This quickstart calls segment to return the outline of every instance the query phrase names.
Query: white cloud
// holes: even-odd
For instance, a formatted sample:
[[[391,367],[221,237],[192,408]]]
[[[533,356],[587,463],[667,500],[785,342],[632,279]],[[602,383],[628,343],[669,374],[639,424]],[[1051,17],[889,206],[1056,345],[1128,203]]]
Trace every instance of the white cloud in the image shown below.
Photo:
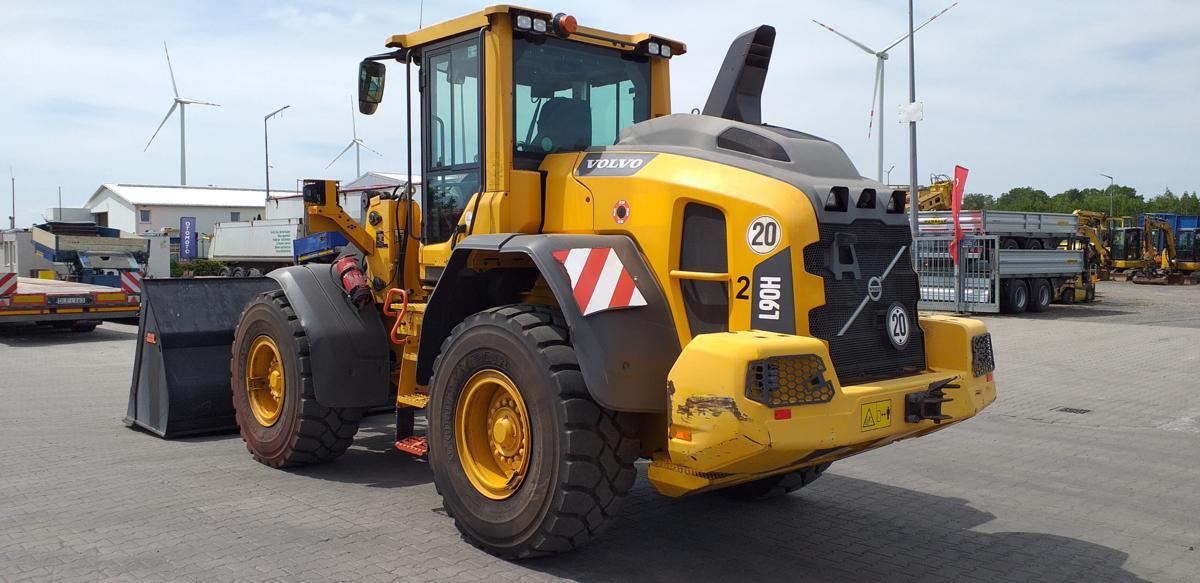
[[[347,179],[355,172],[349,156],[327,171],[323,168],[349,140],[349,102],[359,58],[382,50],[385,37],[417,27],[418,0],[341,3],[313,0],[285,5],[229,2],[9,2],[0,29],[0,75],[5,87],[0,102],[0,166],[12,165],[17,176],[19,223],[28,224],[55,201],[56,186],[63,185],[65,204],[80,205],[102,181],[173,183],[178,180],[178,123],[169,122],[146,153],[141,151],[171,102],[171,90],[161,43],[169,42],[181,94],[222,104],[221,108],[191,107],[188,112],[189,183],[255,187],[262,184],[262,115],[286,103],[293,107],[271,125],[273,188],[292,188],[298,178],[325,176]],[[919,125],[921,175],[949,170],[956,162],[972,168],[970,191],[996,192],[1027,184],[1055,192],[1074,186],[1099,185],[1102,171],[1150,196],[1169,186],[1175,191],[1200,189],[1196,141],[1200,123],[1196,105],[1200,89],[1200,5],[1187,1],[1003,2],[966,0],[917,35],[918,99],[925,102],[926,120]],[[650,31],[688,43],[689,53],[672,60],[675,111],[701,107],[730,39],[761,22],[774,25],[779,32],[763,102],[765,119],[840,142],[865,175],[874,175],[875,145],[865,137],[874,66],[872,58],[809,21],[817,18],[868,44],[883,44],[899,36],[907,26],[903,2],[839,1],[646,2],[565,0],[544,6],[576,15],[582,24],[622,32]],[[895,163],[894,183],[907,180],[907,129],[894,121],[896,109],[907,95],[907,48],[895,48],[887,70],[887,103],[876,119],[887,126],[885,168]],[[405,156],[402,111],[394,97],[372,118],[359,118],[359,135],[386,157],[364,156],[364,169],[402,170]],[[426,25],[477,9],[483,4],[450,0],[425,3]],[[942,8],[949,0],[917,1],[918,20]]]

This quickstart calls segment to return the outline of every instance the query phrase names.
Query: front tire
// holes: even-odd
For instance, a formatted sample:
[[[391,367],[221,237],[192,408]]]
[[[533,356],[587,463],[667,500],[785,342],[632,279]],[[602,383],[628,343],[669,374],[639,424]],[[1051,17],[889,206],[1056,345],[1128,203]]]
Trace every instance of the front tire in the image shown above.
[[[231,371],[235,415],[242,438],[254,459],[271,467],[289,467],[330,461],[342,455],[352,442],[361,420],[361,408],[327,408],[316,402],[313,392],[307,337],[283,291],[276,290],[258,295],[244,309],[235,333]]]
[[[558,310],[543,306],[509,305],[477,313],[458,325],[447,339],[434,365],[429,408],[429,456],[435,483],[457,528],[471,544],[502,558],[525,558],[572,550],[587,542],[605,526],[619,509],[636,476],[633,464],[640,452],[635,416],[606,410],[593,401],[586,386],[563,317]]]

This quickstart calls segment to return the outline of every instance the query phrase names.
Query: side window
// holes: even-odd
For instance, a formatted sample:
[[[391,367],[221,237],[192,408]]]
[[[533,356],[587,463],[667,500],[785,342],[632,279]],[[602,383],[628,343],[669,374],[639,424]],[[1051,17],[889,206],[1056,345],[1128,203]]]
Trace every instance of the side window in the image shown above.
[[[455,44],[450,50],[430,57],[428,62],[432,72],[429,101],[431,109],[430,134],[432,169],[446,168],[477,163],[479,154],[478,69],[478,46],[473,42]]]
[[[230,214],[230,220],[233,222],[237,222],[241,220],[240,217],[240,212],[236,211],[231,211]]]
[[[429,53],[425,61],[425,89],[424,101],[429,122],[425,128],[426,162],[424,191],[422,199],[426,220],[423,228],[427,243],[441,243],[451,238],[470,198],[480,190],[480,141],[479,80],[480,60],[477,42],[472,38]]]
[[[151,211],[146,209],[140,209],[139,212],[139,222],[146,223],[151,222]]]

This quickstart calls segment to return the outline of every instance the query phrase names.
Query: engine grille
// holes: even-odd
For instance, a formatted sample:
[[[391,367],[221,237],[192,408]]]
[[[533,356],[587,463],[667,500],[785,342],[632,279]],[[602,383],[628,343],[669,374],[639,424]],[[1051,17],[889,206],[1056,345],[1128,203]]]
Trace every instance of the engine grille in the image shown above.
[[[918,284],[916,275],[911,266],[911,237],[908,225],[889,225],[874,219],[859,219],[847,225],[821,223],[820,240],[804,249],[806,271],[823,278],[826,303],[809,311],[811,334],[828,342],[832,361],[842,384],[853,384],[920,373],[925,367],[923,334],[917,323]],[[885,333],[884,314],[893,302],[901,303],[910,317],[910,338],[902,349],[895,348]],[[902,247],[906,248],[882,284],[882,294],[877,301],[869,301],[842,337],[837,335],[867,295],[867,283],[870,278],[882,275]],[[851,243],[854,250],[845,249]],[[835,277],[836,270],[842,278]]]
[[[995,370],[990,333],[985,333],[972,338],[972,363],[973,373],[975,377],[979,377]]]

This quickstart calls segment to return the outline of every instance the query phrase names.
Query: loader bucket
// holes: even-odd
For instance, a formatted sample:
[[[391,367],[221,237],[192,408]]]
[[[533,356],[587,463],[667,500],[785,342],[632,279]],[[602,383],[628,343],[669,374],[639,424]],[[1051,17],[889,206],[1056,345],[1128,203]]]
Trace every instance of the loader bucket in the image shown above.
[[[230,382],[231,346],[240,315],[247,302],[260,293],[280,288],[272,278],[242,278],[148,279],[143,282],[138,341],[133,370],[132,382],[125,425],[140,427],[164,438],[236,430]]]

